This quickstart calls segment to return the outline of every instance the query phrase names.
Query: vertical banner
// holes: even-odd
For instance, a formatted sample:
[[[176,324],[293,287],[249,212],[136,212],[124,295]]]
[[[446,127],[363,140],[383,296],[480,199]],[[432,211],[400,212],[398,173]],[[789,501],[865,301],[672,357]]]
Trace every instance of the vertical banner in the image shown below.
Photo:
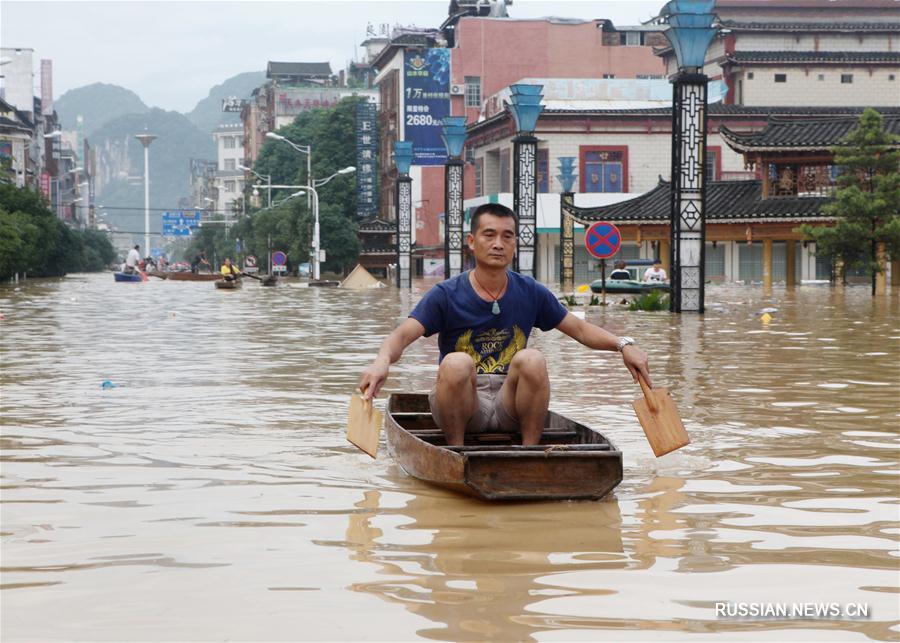
[[[377,155],[378,145],[377,122],[377,110],[376,103],[371,100],[357,103],[356,120],[356,126],[357,170],[356,174],[357,188],[357,215],[361,220],[377,216],[378,212],[379,199],[377,183]]]
[[[49,173],[44,170],[41,174],[41,179],[40,181],[41,191],[49,201],[51,198],[51,177]]]
[[[419,51],[406,50],[404,57],[404,139],[413,143],[414,156],[413,165],[443,165],[446,161],[446,149],[441,138],[442,130],[442,119],[450,115],[450,50],[445,48],[432,48]]]

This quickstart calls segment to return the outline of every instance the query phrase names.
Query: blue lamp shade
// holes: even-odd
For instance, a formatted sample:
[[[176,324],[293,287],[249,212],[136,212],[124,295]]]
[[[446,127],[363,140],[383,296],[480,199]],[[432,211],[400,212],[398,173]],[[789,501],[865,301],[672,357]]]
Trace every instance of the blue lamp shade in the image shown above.
[[[443,120],[442,133],[441,137],[447,150],[448,155],[453,158],[458,158],[461,156],[467,135],[466,128],[466,117],[445,117]]]
[[[664,33],[671,44],[675,53],[679,68],[689,67],[702,68],[704,64],[707,50],[717,32],[713,25],[717,15],[712,13],[716,0],[671,0],[664,7],[660,15],[665,18],[669,27]]]
[[[572,192],[576,178],[574,163],[576,157],[558,157],[560,174],[557,177],[561,184],[563,192]]]
[[[403,175],[408,175],[413,159],[413,143],[410,141],[396,141],[394,144],[394,162],[399,173]]]
[[[534,132],[539,115],[543,109],[541,91],[543,85],[515,84],[510,86],[511,94],[509,106],[516,124],[517,131],[523,133]]]

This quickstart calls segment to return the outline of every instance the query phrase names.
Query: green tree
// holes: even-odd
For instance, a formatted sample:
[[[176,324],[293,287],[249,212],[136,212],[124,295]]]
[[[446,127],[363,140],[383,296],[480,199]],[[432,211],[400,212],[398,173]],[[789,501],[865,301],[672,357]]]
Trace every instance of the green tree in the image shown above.
[[[339,170],[356,164],[356,108],[363,98],[347,97],[333,108],[312,110],[301,114],[291,124],[279,129],[277,133],[300,145],[309,145],[312,150],[312,177],[320,179],[327,178]],[[355,175],[340,175],[319,188],[321,246],[326,252],[325,271],[343,272],[355,265],[359,252],[359,245],[356,233],[356,186]],[[307,207],[307,199],[301,196],[292,199],[281,206],[251,213],[251,228],[242,230],[248,240],[247,248],[262,257],[267,249],[263,242],[271,235],[273,248],[284,250],[295,263],[308,262],[313,222],[312,214]],[[253,169],[262,175],[271,175],[273,184],[307,185],[307,157],[283,141],[267,140]],[[272,191],[273,202],[287,197],[297,189]],[[259,185],[260,194],[264,192],[264,186]],[[279,214],[265,215],[268,211]]]
[[[103,270],[115,257],[115,251],[105,234],[97,231],[76,231],[61,222],[49,208],[43,194],[29,188],[20,188],[10,185],[0,185],[0,279],[7,279],[17,273],[39,277],[50,276],[63,276],[69,272]]]
[[[867,108],[860,117],[859,126],[846,137],[842,145],[834,149],[835,164],[842,168],[834,200],[823,208],[826,213],[837,218],[837,223],[831,227],[800,226],[800,231],[816,242],[816,255],[828,257],[834,262],[840,261],[845,267],[862,267],[872,274],[872,293],[875,289],[875,274],[884,268],[878,260],[876,249],[882,243],[890,257],[897,258],[900,254],[900,175],[898,171],[900,152],[896,147],[900,139],[885,131],[883,117],[875,109]]]

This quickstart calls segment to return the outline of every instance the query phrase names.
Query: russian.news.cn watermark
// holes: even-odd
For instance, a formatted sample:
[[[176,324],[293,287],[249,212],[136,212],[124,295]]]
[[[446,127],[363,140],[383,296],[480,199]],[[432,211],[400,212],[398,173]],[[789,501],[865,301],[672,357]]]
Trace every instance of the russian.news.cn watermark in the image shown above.
[[[847,603],[829,602],[796,602],[792,603],[774,602],[714,602],[716,618],[758,620],[780,620],[784,619],[821,620],[867,620],[871,618],[871,612],[869,604],[852,602]]]

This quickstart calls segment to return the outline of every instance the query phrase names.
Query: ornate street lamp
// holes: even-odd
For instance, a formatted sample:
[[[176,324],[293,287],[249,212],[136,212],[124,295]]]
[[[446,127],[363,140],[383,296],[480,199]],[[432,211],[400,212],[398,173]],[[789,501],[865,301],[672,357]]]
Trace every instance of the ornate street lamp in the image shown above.
[[[513,194],[514,208],[519,220],[518,229],[517,252],[514,267],[519,273],[535,277],[535,259],[537,241],[536,228],[536,210],[537,176],[536,171],[537,139],[534,132],[539,115],[543,109],[541,91],[543,85],[515,84],[510,86],[512,94],[508,106],[515,121],[517,136],[513,139],[514,147],[514,181]]]
[[[562,187],[560,213],[561,217],[560,230],[560,286],[563,293],[574,293],[574,220],[563,206],[564,203],[574,207],[574,194],[573,190],[576,177],[574,162],[576,157],[558,157],[560,173],[557,177]]]
[[[449,154],[445,166],[445,199],[444,244],[445,255],[444,268],[445,279],[461,274],[463,265],[463,222],[464,218],[463,197],[464,163],[461,157],[467,134],[465,117],[444,117],[441,137]]]
[[[664,6],[660,16],[669,26],[665,33],[673,48],[679,69],[673,79],[673,106],[670,235],[671,298],[670,309],[675,312],[704,312],[705,210],[706,179],[705,171],[707,128],[707,91],[708,79],[703,70],[707,50],[717,32],[714,10],[715,0],[672,0]]]
[[[397,196],[396,194],[397,243],[398,287],[411,288],[411,254],[412,206],[412,180],[409,175],[410,167],[413,160],[413,142],[396,141],[394,145],[394,163],[399,174],[396,184]]]

